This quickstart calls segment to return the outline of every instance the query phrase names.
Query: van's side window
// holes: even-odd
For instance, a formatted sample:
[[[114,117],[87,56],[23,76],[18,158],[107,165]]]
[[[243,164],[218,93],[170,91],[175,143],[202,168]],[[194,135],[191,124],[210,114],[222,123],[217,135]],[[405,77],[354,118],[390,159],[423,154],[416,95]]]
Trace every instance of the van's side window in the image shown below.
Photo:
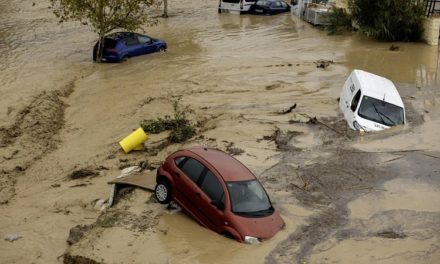
[[[359,90],[354,97],[351,104],[351,110],[354,112],[356,109],[358,105],[360,98],[361,94],[361,90]]]

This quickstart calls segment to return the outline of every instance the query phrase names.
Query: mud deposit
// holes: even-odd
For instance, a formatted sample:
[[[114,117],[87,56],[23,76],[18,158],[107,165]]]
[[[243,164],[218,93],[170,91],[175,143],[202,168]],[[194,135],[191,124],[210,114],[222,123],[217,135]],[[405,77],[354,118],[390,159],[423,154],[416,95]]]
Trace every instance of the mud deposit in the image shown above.
[[[270,17],[260,16],[217,14],[217,1],[170,1],[169,18],[160,20],[159,26],[144,29],[149,35],[168,41],[168,52],[133,58],[122,64],[95,64],[91,62],[91,49],[96,38],[86,27],[73,23],[58,25],[54,16],[47,11],[47,1],[0,0],[0,92],[0,237],[17,233],[21,238],[12,242],[0,240],[1,263],[331,263],[440,263],[440,142],[437,137],[440,126],[440,82],[438,47],[430,47],[421,43],[394,43],[400,50],[389,51],[390,44],[376,42],[359,35],[330,36],[289,14]],[[122,169],[136,165],[145,170],[156,169],[166,156],[180,148],[196,145],[212,146],[227,151],[248,166],[260,179],[286,223],[286,228],[271,239],[255,246],[244,245],[218,235],[201,227],[183,212],[159,205],[148,191],[126,189],[118,195],[116,205],[109,209],[102,208],[112,188],[107,183],[119,175]],[[406,105],[408,124],[379,133],[361,134],[349,130],[336,107],[341,87],[349,73],[354,67],[388,77],[394,81]],[[172,115],[169,95],[182,96],[182,103],[194,110],[187,116],[196,127],[196,135],[184,143],[170,144],[168,131],[150,135],[144,150],[124,154],[117,143],[138,127],[140,121]]]

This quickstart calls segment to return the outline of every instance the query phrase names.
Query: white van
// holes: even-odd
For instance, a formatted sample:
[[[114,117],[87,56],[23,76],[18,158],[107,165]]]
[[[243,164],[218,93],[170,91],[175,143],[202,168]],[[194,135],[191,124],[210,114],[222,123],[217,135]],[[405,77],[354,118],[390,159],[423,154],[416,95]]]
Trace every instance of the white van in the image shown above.
[[[385,129],[391,126],[406,124],[405,109],[402,100],[394,84],[389,80],[383,77],[360,70],[354,70],[344,84],[340,97],[339,106],[350,127],[355,130],[372,131],[377,131]]]
[[[218,13],[233,13],[240,14],[249,12],[251,6],[255,4],[257,0],[220,0],[219,3]]]

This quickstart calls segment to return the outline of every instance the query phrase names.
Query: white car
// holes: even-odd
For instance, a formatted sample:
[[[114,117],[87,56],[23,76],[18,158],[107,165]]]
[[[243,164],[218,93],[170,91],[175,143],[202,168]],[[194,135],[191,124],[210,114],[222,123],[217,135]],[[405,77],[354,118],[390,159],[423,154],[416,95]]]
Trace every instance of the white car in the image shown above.
[[[219,3],[218,13],[230,13],[239,14],[248,13],[250,9],[256,2],[256,0],[220,0]]]
[[[377,131],[386,129],[392,126],[406,124],[405,109],[401,98],[393,82],[383,77],[367,72],[360,70],[354,70],[347,79],[343,87],[340,97],[339,106],[350,128],[355,130],[372,131]]]

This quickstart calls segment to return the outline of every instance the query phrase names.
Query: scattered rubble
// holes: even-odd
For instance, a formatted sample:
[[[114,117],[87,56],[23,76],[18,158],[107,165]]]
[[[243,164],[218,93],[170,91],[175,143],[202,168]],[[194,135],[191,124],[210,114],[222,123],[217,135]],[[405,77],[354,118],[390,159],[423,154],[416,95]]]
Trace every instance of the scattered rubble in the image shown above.
[[[70,229],[69,234],[67,241],[68,245],[72,245],[76,243],[81,240],[87,232],[93,228],[93,225],[78,225]]]
[[[90,177],[94,177],[99,175],[99,172],[95,171],[96,170],[86,169],[80,169],[72,172],[68,177],[69,178],[73,180],[85,178]]]
[[[407,235],[401,232],[397,232],[392,229],[387,230],[383,231],[377,233],[376,236],[384,238],[395,239],[402,239],[407,237]]]
[[[63,264],[102,264],[102,262],[99,262],[89,258],[83,256],[73,255],[67,253],[63,255]]]
[[[8,234],[10,235],[6,235],[4,238],[4,240],[11,242],[13,242],[23,237],[20,236],[22,235],[16,234]]]
[[[284,110],[277,112],[278,114],[282,115],[290,113],[296,108],[297,104],[296,103],[290,107],[286,110]]]
[[[332,64],[336,63],[332,60],[326,60],[320,59],[322,60],[319,60],[315,62],[314,62],[317,68],[320,68],[325,69]]]
[[[234,143],[233,142],[229,142],[229,143],[226,147],[226,152],[231,155],[234,156],[240,155],[246,152],[244,150],[240,148],[234,147]]]

